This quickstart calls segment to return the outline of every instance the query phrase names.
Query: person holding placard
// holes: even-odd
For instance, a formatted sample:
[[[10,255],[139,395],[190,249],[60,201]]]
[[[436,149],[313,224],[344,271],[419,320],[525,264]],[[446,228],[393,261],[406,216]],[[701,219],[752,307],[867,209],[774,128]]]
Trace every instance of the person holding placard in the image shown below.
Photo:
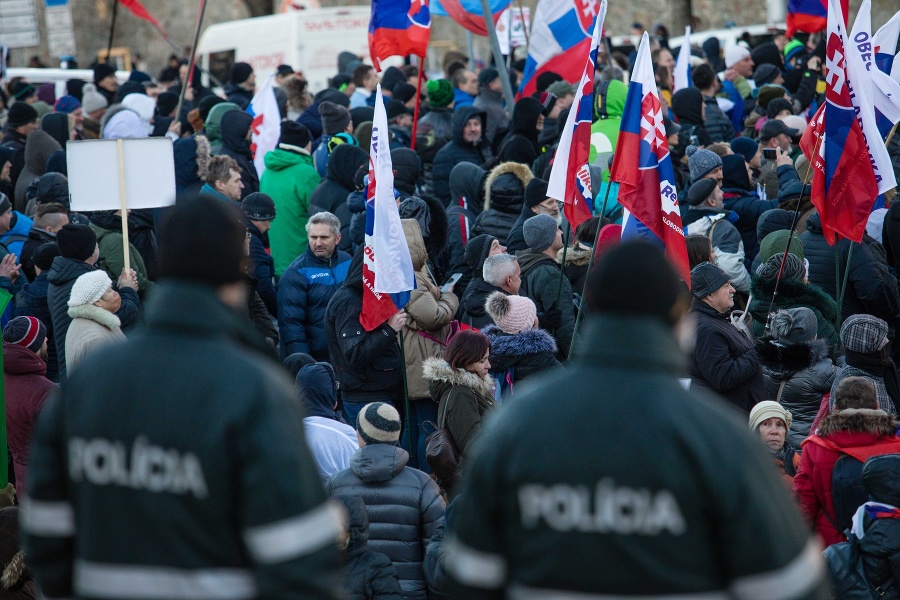
[[[121,273],[125,269],[124,248],[124,237],[122,231],[122,219],[120,211],[97,211],[89,214],[90,226],[97,238],[100,256],[96,265],[107,273],[111,278]],[[143,299],[148,290],[152,289],[154,283],[148,279],[146,266],[142,256],[134,244],[129,243],[130,259],[130,265],[137,275],[138,289],[139,296]]]

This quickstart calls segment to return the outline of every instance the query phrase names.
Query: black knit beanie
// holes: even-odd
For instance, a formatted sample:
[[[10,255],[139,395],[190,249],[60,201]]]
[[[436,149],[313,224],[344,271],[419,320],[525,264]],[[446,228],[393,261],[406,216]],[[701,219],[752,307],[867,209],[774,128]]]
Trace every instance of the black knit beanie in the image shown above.
[[[55,257],[60,256],[60,252],[56,242],[49,242],[43,244],[36,248],[32,256],[33,263],[35,267],[45,271],[49,270]]]
[[[659,248],[647,242],[633,241],[623,243],[605,252],[593,271],[589,274],[586,286],[586,296],[589,312],[593,314],[612,314],[655,317],[670,325],[674,324],[678,316],[675,309],[683,287],[673,267]]]
[[[240,281],[244,278],[246,257],[244,251],[246,232],[241,212],[237,207],[204,195],[177,204],[164,224],[159,237],[160,278],[190,281],[216,287]]]
[[[488,234],[481,234],[469,240],[465,246],[464,255],[466,262],[473,270],[476,275],[480,274],[484,263],[490,252],[491,245],[497,238]]]
[[[322,101],[319,106],[319,112],[324,133],[327,135],[334,135],[345,130],[347,126],[351,121],[349,110],[330,101]]]
[[[65,224],[57,233],[57,243],[61,256],[81,261],[85,261],[92,256],[97,246],[97,240],[96,235],[92,229],[87,225],[79,224]]]
[[[548,182],[542,179],[536,178],[530,181],[527,186],[525,192],[525,203],[527,206],[532,208],[547,200]]]
[[[230,73],[230,81],[235,84],[240,84],[246,82],[253,72],[253,68],[250,64],[243,62],[237,62],[232,67]]]

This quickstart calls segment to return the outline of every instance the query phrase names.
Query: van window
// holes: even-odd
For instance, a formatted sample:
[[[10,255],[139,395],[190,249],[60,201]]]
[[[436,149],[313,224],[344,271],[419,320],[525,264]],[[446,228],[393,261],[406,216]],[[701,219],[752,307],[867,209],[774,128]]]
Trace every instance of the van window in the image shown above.
[[[227,51],[213,52],[209,54],[209,69],[210,74],[224,84],[228,82],[229,78],[230,70],[235,61],[235,50],[229,50]]]

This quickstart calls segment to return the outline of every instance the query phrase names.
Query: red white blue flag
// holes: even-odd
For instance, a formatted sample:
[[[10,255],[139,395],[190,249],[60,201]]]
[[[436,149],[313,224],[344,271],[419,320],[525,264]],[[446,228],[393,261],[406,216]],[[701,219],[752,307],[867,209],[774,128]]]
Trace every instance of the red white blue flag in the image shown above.
[[[811,33],[822,31],[826,28],[828,13],[827,0],[788,0],[786,21],[787,27],[786,36],[794,37],[795,32],[800,31]],[[842,14],[847,15],[849,11],[849,0],[841,0]]]
[[[673,73],[674,85],[673,93],[682,90],[693,86],[690,60],[691,56],[691,45],[690,41],[691,31],[691,26],[686,26],[685,31],[684,41],[680,49]]]
[[[898,11],[888,22],[876,31],[872,38],[873,48],[875,55],[875,61],[879,69],[886,74],[893,75],[892,70],[896,73],[895,80],[900,81],[900,59],[895,58],[897,54],[897,44],[900,37],[900,11]]]
[[[258,89],[246,110],[250,114],[254,117],[251,126],[251,148],[254,158],[254,164],[260,178],[265,170],[264,157],[266,153],[275,149],[280,137],[280,129],[281,115],[273,88],[274,72],[266,80],[262,86]]]
[[[673,167],[666,137],[661,106],[650,54],[649,35],[644,32],[630,81],[610,178],[619,184],[618,201],[626,210],[621,239],[643,238],[661,246],[685,282],[690,283],[690,271],[682,223],[678,207]]]
[[[573,229],[592,217],[593,197],[589,168],[590,140],[594,98],[594,75],[600,39],[607,8],[607,0],[601,0],[594,27],[593,34],[588,56],[573,103],[560,139],[549,180],[548,197],[564,201],[564,214]]]
[[[390,154],[390,136],[380,83],[377,88],[369,167],[369,184],[367,190],[365,243],[363,269],[363,300],[360,321],[366,331],[374,330],[405,306],[409,299],[411,290],[415,288],[415,277],[411,259],[394,194],[392,164]]]
[[[835,0],[829,0],[828,26],[826,44],[826,101],[813,118],[801,141],[801,148],[813,166],[813,176],[811,200],[818,210],[826,239],[833,244],[837,234],[860,243],[877,195],[897,186],[887,150],[877,128],[874,108],[867,92],[864,75],[867,71],[856,44],[847,44],[844,16]]]
[[[534,16],[524,74],[518,95],[527,96],[535,92],[537,76],[544,72],[550,71],[560,74],[565,81],[578,81],[582,74],[580,57],[587,55],[590,51],[594,24],[600,8],[600,2],[596,0],[539,0]]]
[[[433,15],[442,16],[448,16],[467,30],[475,34],[483,36],[487,36],[487,29],[480,0],[431,0],[431,11]],[[509,6],[512,0],[489,0],[493,22],[497,22],[501,13]]]
[[[872,36],[871,17],[871,0],[863,0],[849,36],[858,51],[866,71],[860,71],[860,78],[867,94],[875,108],[876,124],[882,137],[886,137],[895,123],[900,122],[900,83],[891,78],[889,69],[885,73],[878,64],[878,54],[882,43],[876,41],[877,34]],[[886,26],[890,30],[893,22],[900,26],[899,12]],[[898,34],[896,28],[893,32],[895,48]]]
[[[429,43],[431,27],[431,17],[429,9],[429,0],[373,0],[368,34],[370,53],[373,63],[377,70],[381,71],[381,62],[391,56],[402,56],[413,55],[424,57]]]

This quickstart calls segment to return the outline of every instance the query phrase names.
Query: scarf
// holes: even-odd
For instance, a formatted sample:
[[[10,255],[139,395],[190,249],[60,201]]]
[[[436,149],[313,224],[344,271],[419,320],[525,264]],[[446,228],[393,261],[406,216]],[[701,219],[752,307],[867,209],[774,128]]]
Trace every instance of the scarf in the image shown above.
[[[847,364],[860,369],[866,372],[873,377],[883,379],[885,384],[886,390],[895,407],[900,406],[900,376],[898,376],[897,368],[893,361],[890,357],[884,358],[877,354],[862,353],[846,350],[845,353]]]
[[[870,520],[885,519],[900,519],[900,508],[887,504],[869,501],[859,507],[854,515],[852,519],[852,524],[851,533],[855,535],[858,539],[862,539],[865,535],[864,524],[864,517],[868,517]]]

